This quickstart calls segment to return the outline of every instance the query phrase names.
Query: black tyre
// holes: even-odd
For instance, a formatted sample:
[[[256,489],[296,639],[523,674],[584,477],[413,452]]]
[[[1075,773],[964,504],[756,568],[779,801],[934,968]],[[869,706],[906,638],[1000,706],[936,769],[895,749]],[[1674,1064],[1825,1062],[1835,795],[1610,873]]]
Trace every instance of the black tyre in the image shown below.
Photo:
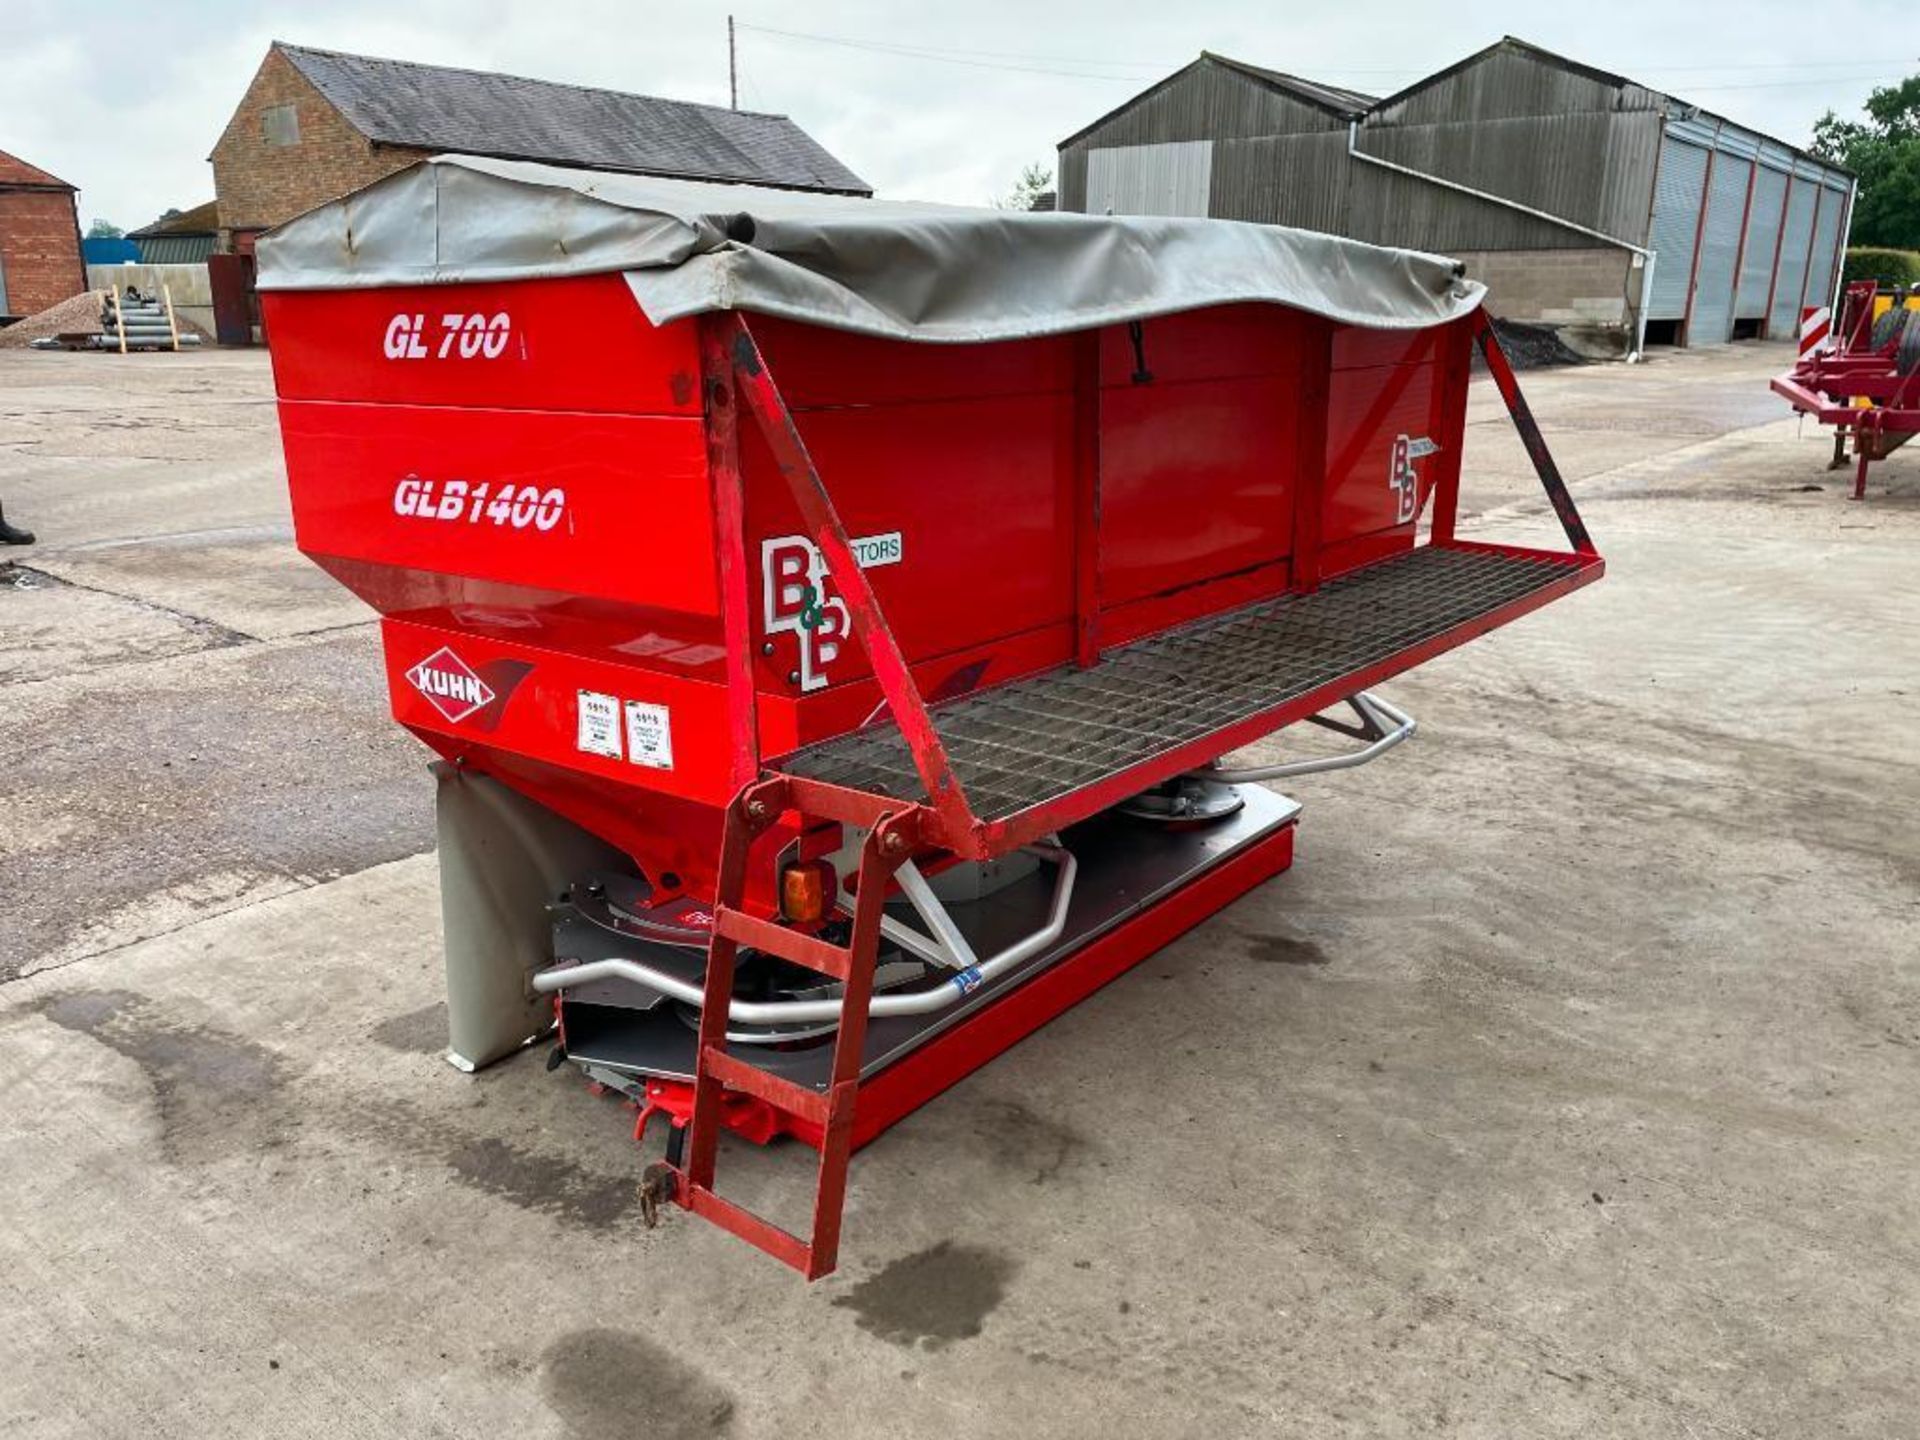
[[[1908,317],[1912,313],[1902,305],[1897,305],[1875,320],[1871,335],[1871,347],[1875,350],[1881,349],[1906,333]]]
[[[1911,374],[1920,366],[1920,325],[1908,324],[1902,335],[1896,357],[1896,372],[1903,376]]]

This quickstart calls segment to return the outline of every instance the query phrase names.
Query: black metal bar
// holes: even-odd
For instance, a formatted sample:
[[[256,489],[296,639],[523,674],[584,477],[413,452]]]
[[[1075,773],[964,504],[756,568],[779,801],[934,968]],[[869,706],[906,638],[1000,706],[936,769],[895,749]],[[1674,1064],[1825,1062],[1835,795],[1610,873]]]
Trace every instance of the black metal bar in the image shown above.
[[[1598,553],[1522,393],[1490,319],[1483,307],[1477,314],[1476,340],[1533,465],[1570,545],[1583,557]]]

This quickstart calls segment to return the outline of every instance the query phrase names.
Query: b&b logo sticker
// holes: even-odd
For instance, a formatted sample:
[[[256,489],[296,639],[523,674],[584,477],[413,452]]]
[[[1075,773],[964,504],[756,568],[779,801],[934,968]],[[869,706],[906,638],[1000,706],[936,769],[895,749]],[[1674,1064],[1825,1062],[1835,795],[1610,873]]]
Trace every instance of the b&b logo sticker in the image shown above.
[[[1420,478],[1415,468],[1416,461],[1438,451],[1438,445],[1426,437],[1411,438],[1402,433],[1394,441],[1390,459],[1389,488],[1394,491],[1396,500],[1395,524],[1411,522],[1417,515],[1421,506]]]
[[[838,658],[842,645],[851,632],[850,613],[844,601],[833,592],[824,556],[807,537],[792,534],[762,542],[763,627],[768,637],[790,632],[797,637],[799,657],[796,669],[800,689],[806,693],[823,687],[829,682],[825,670]],[[862,570],[902,562],[903,544],[900,531],[880,535],[852,538],[849,543]]]

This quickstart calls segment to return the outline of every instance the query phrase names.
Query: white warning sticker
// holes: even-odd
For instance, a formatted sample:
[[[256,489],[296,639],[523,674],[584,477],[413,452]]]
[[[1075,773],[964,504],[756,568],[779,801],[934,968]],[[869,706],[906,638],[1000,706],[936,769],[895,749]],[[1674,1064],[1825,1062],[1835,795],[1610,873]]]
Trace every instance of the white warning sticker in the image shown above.
[[[617,696],[582,690],[577,693],[578,728],[577,733],[577,748],[582,751],[615,759],[622,758],[620,702]]]
[[[663,769],[673,769],[672,742],[669,711],[666,706],[628,700],[625,704],[625,725],[627,757],[634,764]]]

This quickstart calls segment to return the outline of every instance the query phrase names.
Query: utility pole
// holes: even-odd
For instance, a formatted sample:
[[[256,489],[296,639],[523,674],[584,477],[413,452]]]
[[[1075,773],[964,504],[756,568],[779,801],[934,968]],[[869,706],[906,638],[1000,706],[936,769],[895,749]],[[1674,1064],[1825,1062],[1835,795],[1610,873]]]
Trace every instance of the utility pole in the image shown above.
[[[730,103],[733,110],[738,110],[738,83],[734,17],[730,14],[727,20],[730,92]]]

